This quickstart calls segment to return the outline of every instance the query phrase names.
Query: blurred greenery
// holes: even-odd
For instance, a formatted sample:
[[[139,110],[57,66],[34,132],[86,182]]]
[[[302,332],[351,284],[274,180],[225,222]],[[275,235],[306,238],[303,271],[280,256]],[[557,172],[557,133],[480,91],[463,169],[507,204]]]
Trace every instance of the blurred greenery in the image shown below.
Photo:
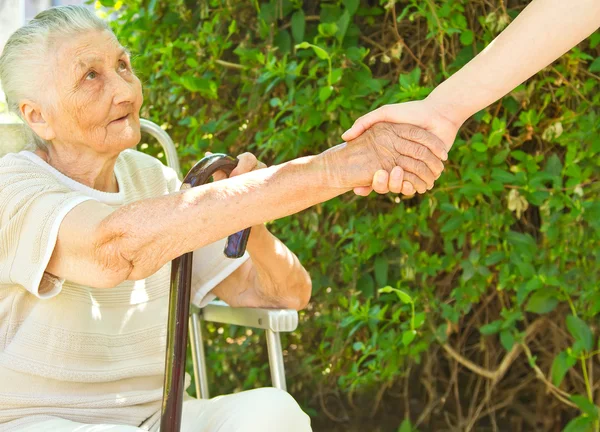
[[[359,198],[349,194],[269,225],[297,255],[313,275],[314,291],[312,303],[300,315],[301,327],[284,339],[289,390],[312,416],[315,430],[423,431],[462,430],[598,430],[600,392],[598,327],[600,312],[600,202],[599,197],[600,157],[600,32],[588,39],[501,100],[475,115],[460,131],[444,173],[432,191],[416,197],[374,196]],[[117,36],[134,53],[134,65],[144,84],[144,116],[162,125],[174,137],[186,169],[207,150],[235,154],[250,150],[269,165],[321,151],[340,142],[340,135],[359,116],[382,104],[421,99],[484,48],[529,3],[524,0],[334,0],[324,1],[280,0],[242,2],[229,0],[100,0],[98,9],[112,15]],[[209,326],[208,358],[213,395],[270,384],[265,346],[260,334],[242,328]],[[151,142],[149,150],[161,156]]]

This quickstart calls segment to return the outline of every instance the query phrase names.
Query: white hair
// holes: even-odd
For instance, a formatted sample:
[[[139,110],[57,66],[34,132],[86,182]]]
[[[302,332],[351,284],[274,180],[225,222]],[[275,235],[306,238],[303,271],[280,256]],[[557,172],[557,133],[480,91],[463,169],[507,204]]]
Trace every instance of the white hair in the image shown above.
[[[0,57],[0,81],[5,94],[9,111],[22,118],[19,106],[24,99],[39,101],[39,96],[44,93],[44,76],[39,73],[44,70],[46,55],[53,46],[53,42],[60,38],[94,30],[111,30],[106,22],[101,19],[88,9],[81,6],[59,6],[44,11],[36,15],[34,19],[14,32],[8,40]],[[36,146],[43,149],[47,148],[48,142],[36,135],[24,120],[27,130]]]

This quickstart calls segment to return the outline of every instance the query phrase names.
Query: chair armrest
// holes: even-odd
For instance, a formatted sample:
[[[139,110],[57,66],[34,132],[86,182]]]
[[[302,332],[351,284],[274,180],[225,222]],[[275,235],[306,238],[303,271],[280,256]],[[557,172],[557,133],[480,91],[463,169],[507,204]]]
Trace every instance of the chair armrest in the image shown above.
[[[296,310],[288,309],[243,308],[233,308],[221,301],[213,301],[201,309],[193,307],[193,312],[198,312],[202,320],[212,322],[237,325],[274,331],[275,332],[290,332],[295,330],[298,326],[298,314]]]

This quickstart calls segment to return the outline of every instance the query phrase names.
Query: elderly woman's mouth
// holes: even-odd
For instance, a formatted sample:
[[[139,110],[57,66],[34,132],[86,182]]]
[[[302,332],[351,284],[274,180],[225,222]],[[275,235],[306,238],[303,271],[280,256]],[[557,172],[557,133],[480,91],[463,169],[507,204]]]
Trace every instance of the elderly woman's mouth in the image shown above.
[[[119,124],[123,123],[127,120],[129,119],[131,114],[127,114],[112,121],[108,124]]]

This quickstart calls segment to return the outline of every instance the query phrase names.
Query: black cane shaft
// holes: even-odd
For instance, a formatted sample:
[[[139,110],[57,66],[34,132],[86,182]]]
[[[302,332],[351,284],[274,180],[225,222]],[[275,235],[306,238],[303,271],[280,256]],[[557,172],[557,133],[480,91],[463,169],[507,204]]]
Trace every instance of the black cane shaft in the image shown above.
[[[160,432],[176,432],[180,431],[183,398],[187,343],[188,339],[188,319],[190,307],[191,279],[193,256],[191,252],[172,261],[168,316],[166,354],[161,423]],[[185,178],[183,183],[193,187],[206,183],[216,171],[221,170],[229,175],[237,164],[237,160],[222,154],[216,154],[204,158],[193,167]],[[232,259],[243,255],[250,228],[230,236],[224,253]]]
[[[188,253],[176,259],[172,263],[171,281],[169,303],[168,323],[164,389],[161,425],[161,431],[172,432],[179,432],[181,421],[181,411],[184,388],[185,364],[187,343],[188,321],[187,317],[189,312],[191,281],[192,253]]]

